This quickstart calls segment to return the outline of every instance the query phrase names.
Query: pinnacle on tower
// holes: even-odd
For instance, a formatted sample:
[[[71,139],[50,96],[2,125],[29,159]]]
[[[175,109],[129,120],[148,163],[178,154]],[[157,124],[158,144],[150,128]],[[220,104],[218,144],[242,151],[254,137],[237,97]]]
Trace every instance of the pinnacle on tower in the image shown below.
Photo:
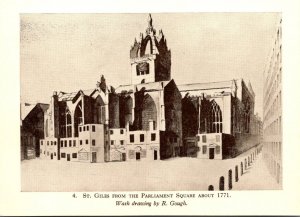
[[[151,14],[149,14],[148,19],[148,28],[152,28],[152,19]]]
[[[148,16],[148,26],[146,30],[146,34],[148,35],[151,34],[155,35],[156,33],[156,31],[153,27],[152,18],[150,13]]]
[[[98,80],[97,83],[98,84],[96,84],[98,88],[100,88],[105,94],[106,92],[106,79],[105,79],[103,74],[102,74],[100,79],[100,83]]]

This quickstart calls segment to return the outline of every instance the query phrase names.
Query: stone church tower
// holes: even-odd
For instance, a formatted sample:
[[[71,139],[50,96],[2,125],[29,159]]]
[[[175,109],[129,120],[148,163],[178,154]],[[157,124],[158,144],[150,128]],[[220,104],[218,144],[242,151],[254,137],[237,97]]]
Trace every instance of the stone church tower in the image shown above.
[[[134,44],[131,48],[130,52],[131,68],[131,74],[132,78],[131,80],[131,84],[135,84],[155,82],[162,81],[169,81],[171,78],[171,52],[167,46],[167,42],[161,29],[157,36],[156,31],[153,27],[151,15],[149,13],[148,22],[148,26],[145,33],[145,37],[142,32],[140,35],[140,39],[138,42],[135,38]]]

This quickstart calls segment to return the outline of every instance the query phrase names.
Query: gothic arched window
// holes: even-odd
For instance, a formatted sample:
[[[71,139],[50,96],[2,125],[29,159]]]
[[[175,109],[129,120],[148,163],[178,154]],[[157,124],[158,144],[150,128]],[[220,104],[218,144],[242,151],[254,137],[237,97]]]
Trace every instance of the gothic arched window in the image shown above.
[[[211,103],[210,114],[210,126],[211,128],[210,133],[222,133],[223,129],[222,124],[222,113],[220,108],[218,104],[213,100]]]
[[[79,133],[78,131],[79,125],[83,125],[84,124],[83,121],[82,103],[82,101],[80,101],[76,107],[74,113],[74,136],[77,137],[78,137]]]
[[[150,129],[149,122],[151,120],[153,124],[153,129],[156,130],[157,118],[157,111],[155,103],[152,97],[148,94],[147,94],[144,99],[143,102],[142,119],[142,129],[144,130],[148,130]]]
[[[105,122],[105,104],[101,96],[99,95],[98,95],[95,101],[94,114],[94,122],[98,124],[104,124]],[[81,122],[78,123],[81,124],[82,124],[83,120],[82,122],[82,114],[81,103],[78,107],[80,108],[81,112]]]
[[[249,99],[248,99],[245,106],[244,122],[245,130],[246,133],[250,133],[250,106]]]
[[[67,106],[65,114],[66,116],[66,137],[72,137],[72,119],[70,110],[69,110]]]

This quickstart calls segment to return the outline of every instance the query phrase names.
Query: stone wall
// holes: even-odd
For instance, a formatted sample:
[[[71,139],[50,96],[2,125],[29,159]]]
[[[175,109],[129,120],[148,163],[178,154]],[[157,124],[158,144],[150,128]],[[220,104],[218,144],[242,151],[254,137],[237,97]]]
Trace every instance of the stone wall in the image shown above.
[[[119,114],[120,128],[125,128],[127,123],[132,121],[132,113],[133,101],[131,97],[129,96],[124,95],[120,95],[119,102],[119,108],[120,112]]]
[[[119,96],[117,94],[113,93],[109,93],[109,127],[112,128],[120,128],[119,117]]]
[[[88,96],[85,96],[83,97],[84,101],[84,124],[89,124],[93,123],[93,100],[92,98]]]
[[[153,99],[150,95],[146,94],[144,97],[143,103],[142,108],[143,106],[142,113],[142,130],[150,130],[149,125],[149,120],[152,120],[157,126],[157,111],[155,103]]]
[[[184,149],[182,145],[182,112],[181,95],[174,81],[175,80],[171,80],[164,89],[165,116],[166,127],[166,131],[163,133],[161,133],[161,159],[164,159],[181,155],[185,155],[185,153],[182,153]]]

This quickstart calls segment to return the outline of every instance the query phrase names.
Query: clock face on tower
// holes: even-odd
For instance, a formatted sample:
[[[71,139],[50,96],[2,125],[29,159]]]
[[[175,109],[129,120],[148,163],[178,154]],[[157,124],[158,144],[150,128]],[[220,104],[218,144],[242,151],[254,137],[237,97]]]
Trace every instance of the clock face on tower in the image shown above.
[[[136,71],[137,75],[142,75],[149,74],[149,63],[145,62],[140,62],[142,63],[138,63],[136,66]]]

